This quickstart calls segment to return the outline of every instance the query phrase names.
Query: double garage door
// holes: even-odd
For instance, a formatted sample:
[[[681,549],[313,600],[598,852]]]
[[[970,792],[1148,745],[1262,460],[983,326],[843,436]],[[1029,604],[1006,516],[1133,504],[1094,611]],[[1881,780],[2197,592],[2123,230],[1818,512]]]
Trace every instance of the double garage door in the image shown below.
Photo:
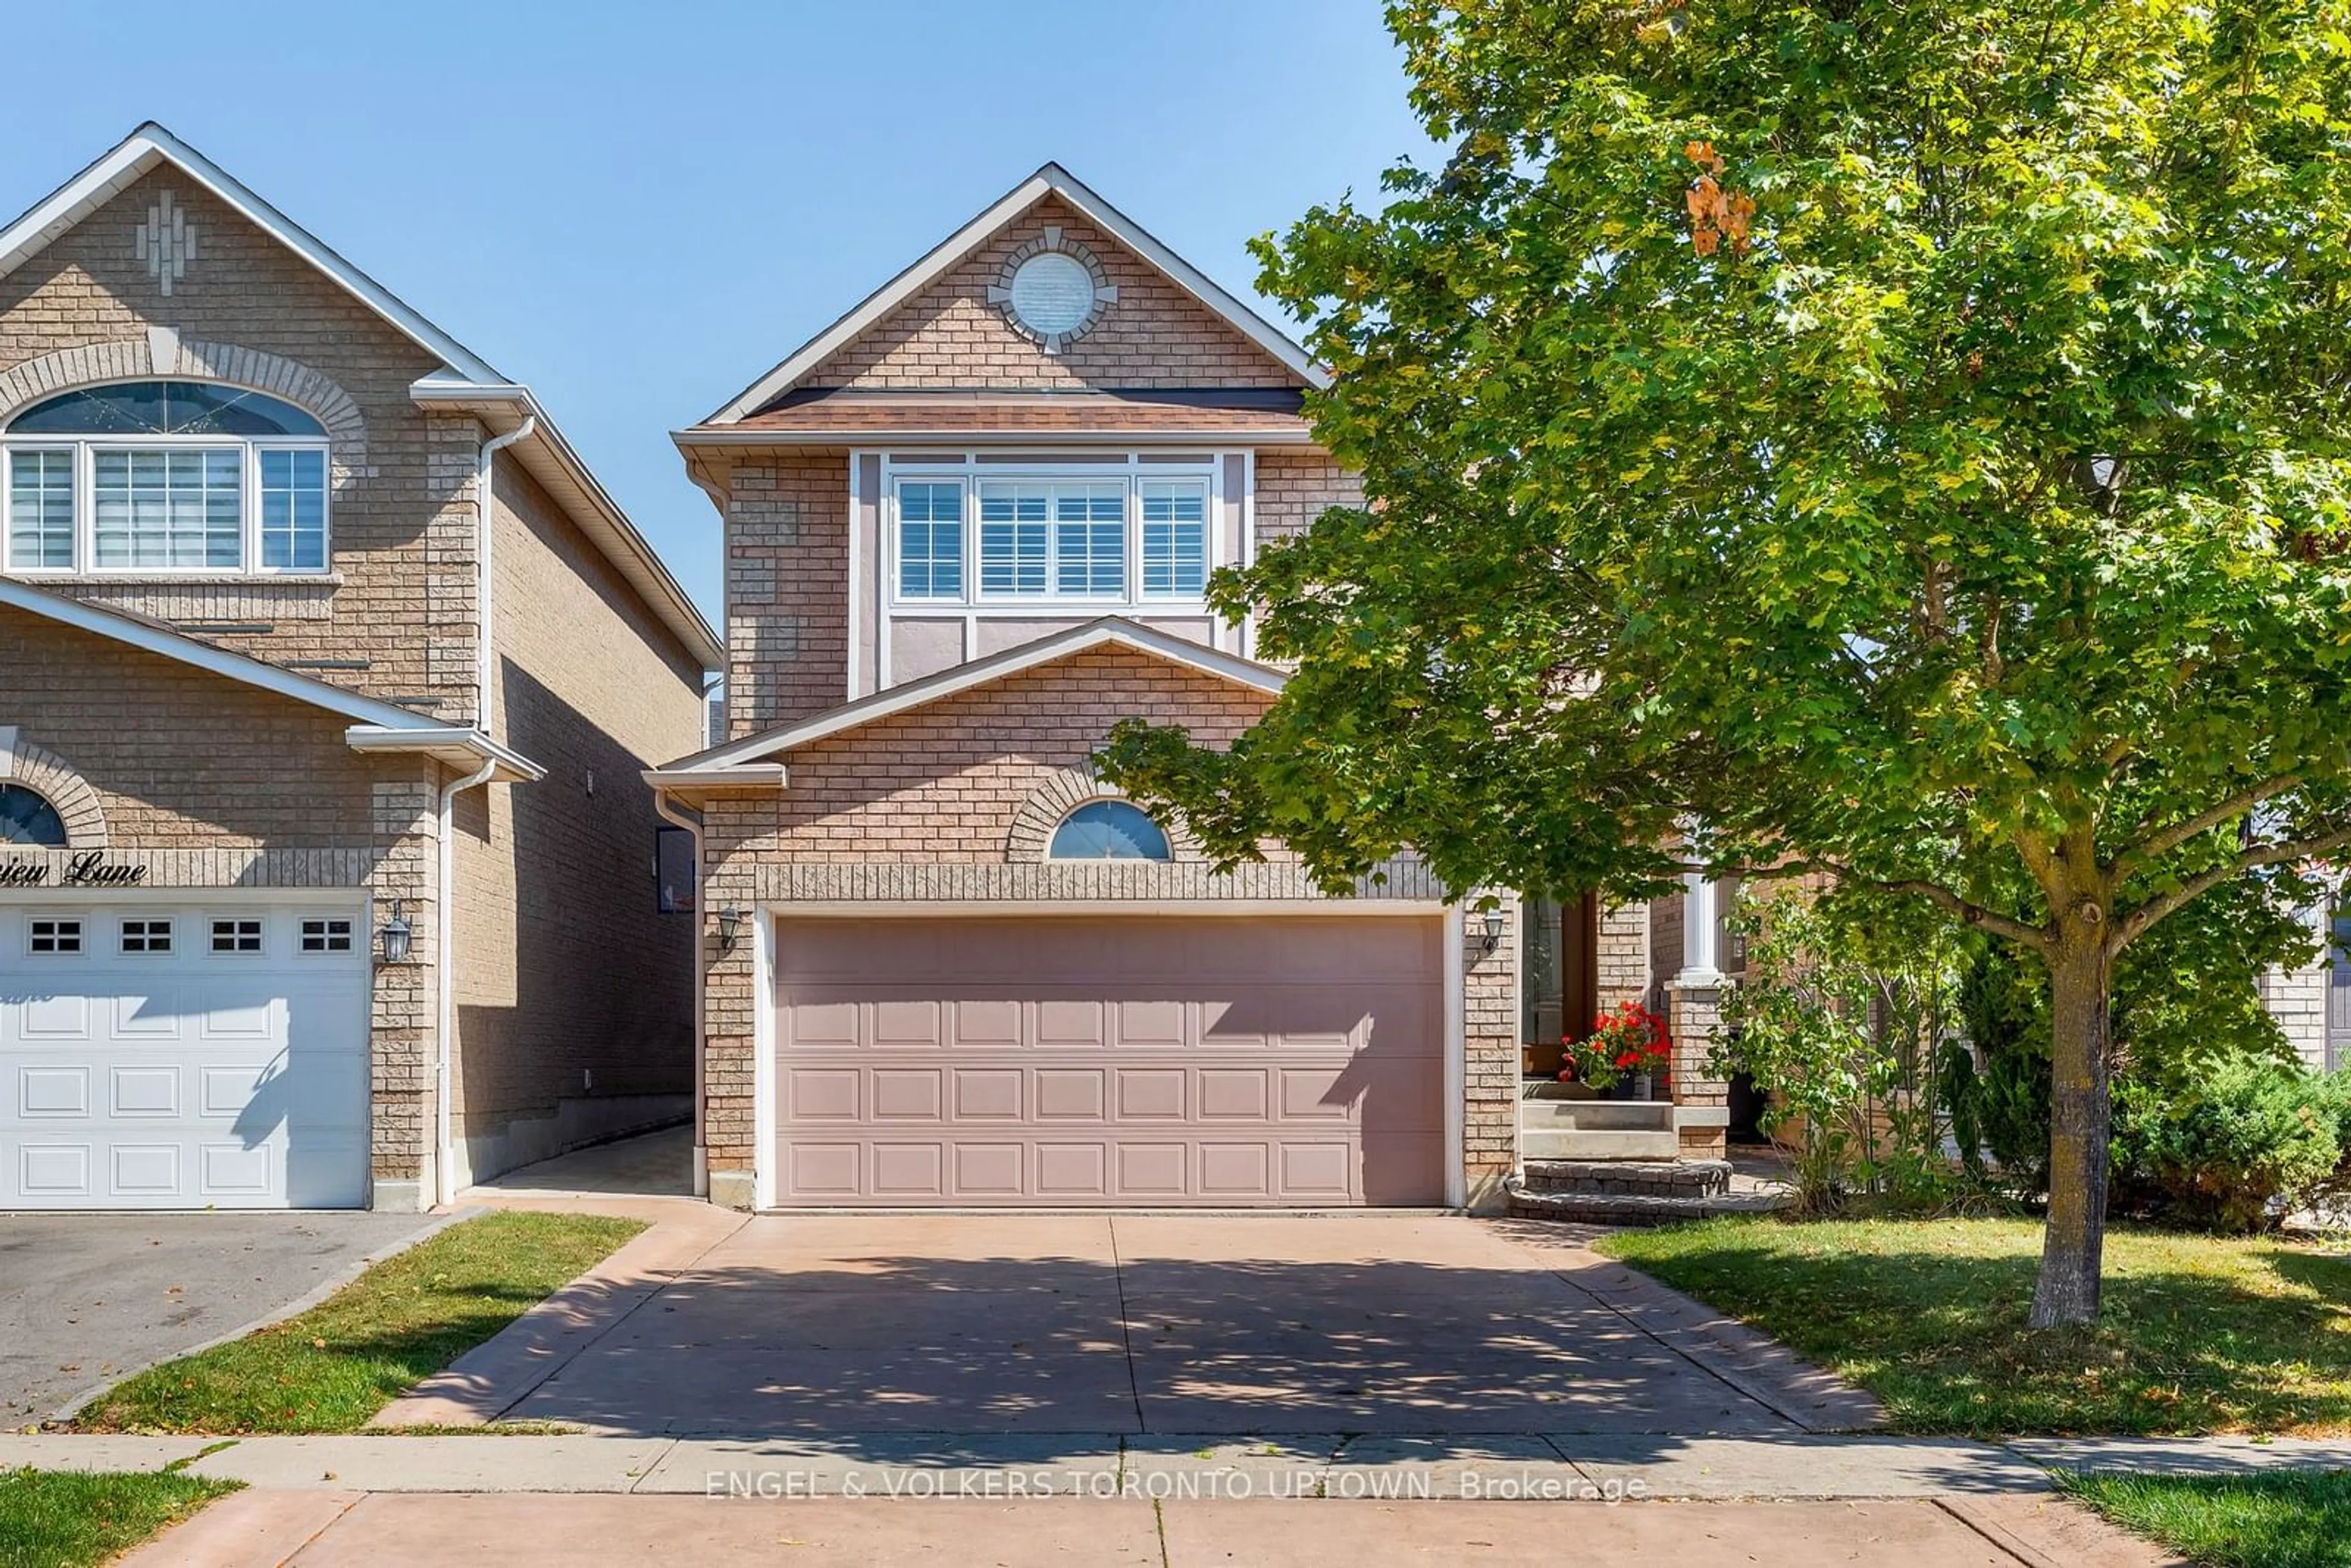
[[[1312,918],[782,919],[776,933],[776,1201],[786,1206],[1422,1206],[1444,1201],[1447,1136],[1441,919],[1367,915]]]
[[[0,903],[0,1209],[354,1207],[365,1202],[368,1160],[370,946],[363,909],[354,904],[292,902],[231,894],[191,903],[32,901]]]

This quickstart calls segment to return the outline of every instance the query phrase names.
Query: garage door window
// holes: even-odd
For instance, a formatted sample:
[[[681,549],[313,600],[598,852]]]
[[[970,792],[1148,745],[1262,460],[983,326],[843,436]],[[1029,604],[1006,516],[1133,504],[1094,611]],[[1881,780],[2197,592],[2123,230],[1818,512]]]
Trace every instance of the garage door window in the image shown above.
[[[216,954],[259,954],[263,949],[263,923],[257,919],[237,919],[225,918],[213,920],[211,930],[211,951]]]
[[[126,955],[142,954],[160,955],[172,951],[172,922],[168,919],[125,919],[120,925],[120,950]]]
[[[300,949],[305,954],[350,953],[352,949],[352,922],[347,919],[304,919],[301,924]]]
[[[35,919],[29,922],[29,949],[32,954],[58,956],[79,954],[82,950],[81,921],[69,919]]]

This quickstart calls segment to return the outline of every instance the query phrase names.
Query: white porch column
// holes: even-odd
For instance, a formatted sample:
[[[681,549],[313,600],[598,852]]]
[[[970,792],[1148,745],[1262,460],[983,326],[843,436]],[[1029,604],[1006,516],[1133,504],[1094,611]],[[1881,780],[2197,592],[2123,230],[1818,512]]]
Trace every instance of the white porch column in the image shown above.
[[[1684,988],[1712,988],[1721,986],[1726,978],[1719,967],[1718,937],[1719,924],[1719,884],[1698,871],[1685,873],[1684,963],[1674,983]]]

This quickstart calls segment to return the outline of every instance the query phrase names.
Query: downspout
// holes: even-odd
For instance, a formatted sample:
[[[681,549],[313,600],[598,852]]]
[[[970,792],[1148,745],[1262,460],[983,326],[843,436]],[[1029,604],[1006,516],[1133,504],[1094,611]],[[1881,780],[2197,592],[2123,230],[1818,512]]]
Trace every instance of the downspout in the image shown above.
[[[457,794],[487,781],[499,766],[495,759],[441,789],[438,799],[438,883],[436,888],[436,940],[434,954],[437,1013],[434,1074],[436,1103],[435,1168],[435,1207],[445,1205],[454,1199],[454,1139],[451,1127],[453,1095],[451,1070],[454,1025],[454,872],[453,800]]]
[[[664,820],[686,831],[692,841],[695,876],[693,952],[694,1034],[693,1140],[691,1167],[693,1197],[708,1198],[708,1168],[705,1123],[706,1034],[705,1025],[705,967],[701,908],[701,885],[705,872],[703,854],[703,825],[675,808],[668,792],[656,789],[653,799],[656,811]]]
[[[435,1175],[435,1206],[449,1204],[455,1197],[452,1069],[455,1002],[454,894],[455,868],[453,804],[455,796],[489,779],[498,766],[493,759],[475,771],[446,784],[438,797],[438,877],[436,902]],[[496,453],[529,436],[536,429],[536,414],[527,414],[514,431],[485,440],[479,449],[476,481],[476,708],[474,726],[486,736],[492,734],[493,677],[493,629],[494,468]]]
[[[534,434],[537,415],[527,413],[520,424],[512,432],[486,440],[479,449],[477,478],[477,705],[475,725],[486,734],[490,734],[493,684],[493,644],[492,629],[494,520],[494,461],[497,453]]]

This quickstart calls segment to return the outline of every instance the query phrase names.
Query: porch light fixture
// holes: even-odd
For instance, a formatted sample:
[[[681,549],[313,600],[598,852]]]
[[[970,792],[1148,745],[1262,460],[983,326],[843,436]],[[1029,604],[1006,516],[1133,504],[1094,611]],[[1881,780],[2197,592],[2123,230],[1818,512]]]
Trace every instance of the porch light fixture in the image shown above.
[[[717,932],[721,952],[732,951],[737,943],[743,916],[742,910],[731,904],[720,908],[717,916]]]
[[[402,913],[402,901],[395,900],[392,914],[380,932],[380,942],[383,964],[390,966],[404,965],[410,961],[413,930]]]
[[[1482,951],[1489,955],[1496,950],[1505,927],[1505,915],[1498,908],[1486,910],[1482,914],[1483,944]]]

